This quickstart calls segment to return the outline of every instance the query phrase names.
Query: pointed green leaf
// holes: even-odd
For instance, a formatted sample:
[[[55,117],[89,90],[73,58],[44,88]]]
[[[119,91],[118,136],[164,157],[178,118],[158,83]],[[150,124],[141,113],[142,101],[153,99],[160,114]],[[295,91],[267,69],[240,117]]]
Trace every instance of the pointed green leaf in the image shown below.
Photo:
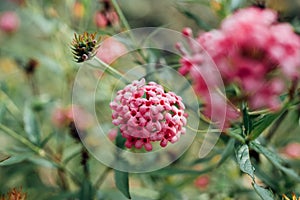
[[[29,140],[34,143],[37,144],[40,142],[40,133],[38,123],[36,119],[35,115],[33,111],[29,105],[26,105],[24,109],[24,121],[25,131],[27,134]]]
[[[241,170],[242,171],[246,173],[254,179],[254,170],[255,170],[251,163],[250,159],[249,150],[248,146],[245,144],[238,147],[238,149],[236,151],[236,158],[238,163]]]
[[[128,172],[124,172],[116,170],[114,170],[114,174],[115,182],[117,187],[127,198],[131,199],[130,193],[129,190],[129,183]]]
[[[7,166],[19,163],[25,160],[31,156],[33,155],[31,154],[19,154],[21,155],[12,156],[7,159],[4,160],[0,162],[0,166]]]
[[[253,124],[253,129],[249,135],[248,140],[252,141],[262,134],[274,121],[276,119],[284,112],[280,112],[278,113],[274,113],[263,116],[261,119]]]
[[[275,199],[273,194],[270,190],[263,188],[255,183],[253,183],[253,186],[256,192],[261,198],[263,200],[273,200]]]
[[[252,148],[257,152],[263,154],[275,167],[283,172],[287,175],[293,178],[298,181],[300,181],[300,177],[293,169],[285,167],[284,165],[285,163],[283,159],[281,158],[275,153],[264,147],[258,143],[252,142],[251,144],[251,148]]]

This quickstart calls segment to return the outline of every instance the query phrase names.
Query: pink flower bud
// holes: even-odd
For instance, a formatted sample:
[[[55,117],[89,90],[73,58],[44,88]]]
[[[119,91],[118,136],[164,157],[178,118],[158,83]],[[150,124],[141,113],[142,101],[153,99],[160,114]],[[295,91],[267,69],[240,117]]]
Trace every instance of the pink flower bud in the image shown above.
[[[20,21],[18,16],[15,12],[9,11],[5,11],[7,12],[2,13],[0,17],[0,28],[2,31],[10,34],[16,32],[18,30],[20,23]]]

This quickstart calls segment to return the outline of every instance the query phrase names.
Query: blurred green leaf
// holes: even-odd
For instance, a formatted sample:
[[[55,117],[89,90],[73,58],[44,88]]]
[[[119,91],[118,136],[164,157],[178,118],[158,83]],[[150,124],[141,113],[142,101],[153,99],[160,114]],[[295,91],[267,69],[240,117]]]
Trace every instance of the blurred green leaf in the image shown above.
[[[28,160],[33,163],[37,165],[45,167],[52,168],[56,166],[56,164],[50,161],[43,158],[38,157],[34,156],[35,157],[28,157]]]
[[[79,199],[82,200],[80,199],[85,200],[92,200],[94,195],[94,194],[91,182],[87,179],[85,179],[82,184],[81,189],[79,193]]]
[[[244,145],[239,146],[236,151],[236,158],[238,163],[241,170],[242,171],[248,174],[253,180],[254,178],[254,170],[255,170],[251,163],[249,152],[249,148],[248,145],[244,144]]]
[[[231,138],[227,144],[227,145],[223,152],[221,156],[221,158],[217,165],[218,166],[219,166],[225,162],[232,154],[233,156],[234,151],[235,139],[233,138]]]
[[[256,192],[261,198],[261,199],[266,200],[273,200],[275,199],[273,194],[270,190],[263,188],[255,183],[253,183],[253,186]]]
[[[40,132],[37,120],[36,119],[35,115],[31,107],[27,104],[26,103],[24,110],[24,117],[23,115],[24,120],[25,132],[27,133],[28,139],[32,142],[36,144],[39,144],[40,142]]]
[[[22,154],[18,155],[12,156],[7,159],[0,162],[0,166],[7,166],[19,163],[27,159],[33,155],[31,154]]]
[[[4,117],[6,111],[5,106],[3,102],[1,102],[0,105],[0,123]]]
[[[251,143],[251,148],[252,148],[257,152],[263,154],[275,167],[283,172],[287,175],[288,175],[298,181],[300,181],[300,176],[292,169],[285,167],[284,164],[286,164],[282,158],[281,158],[275,153],[269,150],[258,143],[254,142]]]
[[[197,25],[201,28],[206,31],[209,31],[211,28],[207,23],[202,20],[199,16],[186,9],[182,7],[177,7],[178,10],[187,17],[195,21]]]
[[[117,187],[127,198],[131,199],[130,193],[129,190],[129,181],[128,174],[129,176],[128,172],[124,172],[116,170],[114,170],[114,173],[115,183]]]

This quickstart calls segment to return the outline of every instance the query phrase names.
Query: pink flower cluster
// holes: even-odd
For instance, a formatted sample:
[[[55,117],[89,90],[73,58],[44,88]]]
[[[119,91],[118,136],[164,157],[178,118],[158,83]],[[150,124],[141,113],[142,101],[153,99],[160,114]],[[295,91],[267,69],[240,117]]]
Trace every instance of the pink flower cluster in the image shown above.
[[[276,13],[268,9],[261,9],[252,7],[239,10],[223,20],[220,29],[207,32],[200,34],[195,43],[191,42],[192,31],[186,27],[183,31],[183,35],[188,39],[190,45],[191,53],[187,53],[179,44],[178,46],[184,56],[181,60],[182,67],[178,70],[184,75],[189,72],[196,86],[196,90],[201,94],[207,90],[204,81],[199,76],[195,75],[196,71],[202,68],[210,67],[207,61],[207,54],[212,58],[223,79],[225,85],[235,84],[241,91],[240,98],[249,102],[250,109],[268,108],[274,110],[280,108],[280,102],[279,97],[285,90],[292,79],[299,78],[300,58],[300,41],[299,36],[294,33],[292,26],[286,23],[278,23]]]
[[[154,82],[145,83],[145,79],[141,79],[140,81],[134,81],[123,89],[117,92],[117,95],[114,100],[110,104],[110,106],[113,111],[112,116],[113,124],[120,127],[121,134],[126,140],[125,145],[128,149],[134,147],[138,149],[144,147],[147,151],[151,151],[153,148],[151,143],[160,141],[160,146],[163,147],[167,146],[168,142],[174,143],[177,142],[181,135],[185,133],[186,131],[184,127],[186,125],[187,115],[184,111],[185,107],[182,102],[182,98],[171,92],[165,92],[162,86]]]

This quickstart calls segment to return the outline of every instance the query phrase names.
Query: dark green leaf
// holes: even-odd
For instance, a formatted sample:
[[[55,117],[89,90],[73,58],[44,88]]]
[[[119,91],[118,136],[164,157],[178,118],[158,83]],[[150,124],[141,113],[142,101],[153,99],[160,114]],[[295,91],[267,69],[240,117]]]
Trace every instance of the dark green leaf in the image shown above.
[[[114,174],[115,182],[117,187],[127,198],[131,199],[130,193],[129,190],[129,181],[128,174],[129,176],[128,172],[124,172],[116,170],[114,170]]]
[[[251,163],[250,159],[249,150],[248,146],[245,144],[238,147],[238,149],[236,151],[236,158],[238,163],[241,170],[242,171],[246,173],[254,179],[254,170],[255,170]]]
[[[253,186],[256,192],[261,198],[261,199],[266,200],[273,200],[275,199],[273,193],[269,190],[261,187],[255,183],[253,183]]]
[[[121,134],[120,129],[118,129],[118,133],[116,139],[116,146],[122,149],[124,149],[126,140]]]
[[[245,130],[244,131],[244,132],[247,136],[252,130],[252,121],[249,115],[247,106],[244,103],[242,111],[243,115],[243,125]]]
[[[26,105],[24,109],[24,121],[25,131],[27,134],[29,140],[34,143],[37,144],[40,142],[40,133],[38,123],[37,121],[34,113],[30,106]]]
[[[233,138],[231,138],[228,143],[221,156],[221,158],[217,165],[219,166],[224,162],[232,155],[233,155],[234,151],[234,149],[235,139]]]
[[[249,135],[248,140],[250,140],[250,141],[255,139],[262,134],[265,129],[269,127],[274,121],[274,120],[282,114],[282,112],[278,112],[280,113],[275,113],[266,115],[261,118],[261,119],[253,124],[253,129]]]
[[[86,200],[92,200],[94,195],[92,186],[89,180],[87,179],[85,179],[82,184],[81,189],[79,193],[79,199]]]
[[[284,166],[285,163],[282,158],[281,158],[275,153],[271,151],[259,144],[254,142],[251,143],[251,148],[252,148],[257,152],[263,154],[275,167],[291,177],[298,181],[300,181],[300,176],[292,169],[288,168]]]

